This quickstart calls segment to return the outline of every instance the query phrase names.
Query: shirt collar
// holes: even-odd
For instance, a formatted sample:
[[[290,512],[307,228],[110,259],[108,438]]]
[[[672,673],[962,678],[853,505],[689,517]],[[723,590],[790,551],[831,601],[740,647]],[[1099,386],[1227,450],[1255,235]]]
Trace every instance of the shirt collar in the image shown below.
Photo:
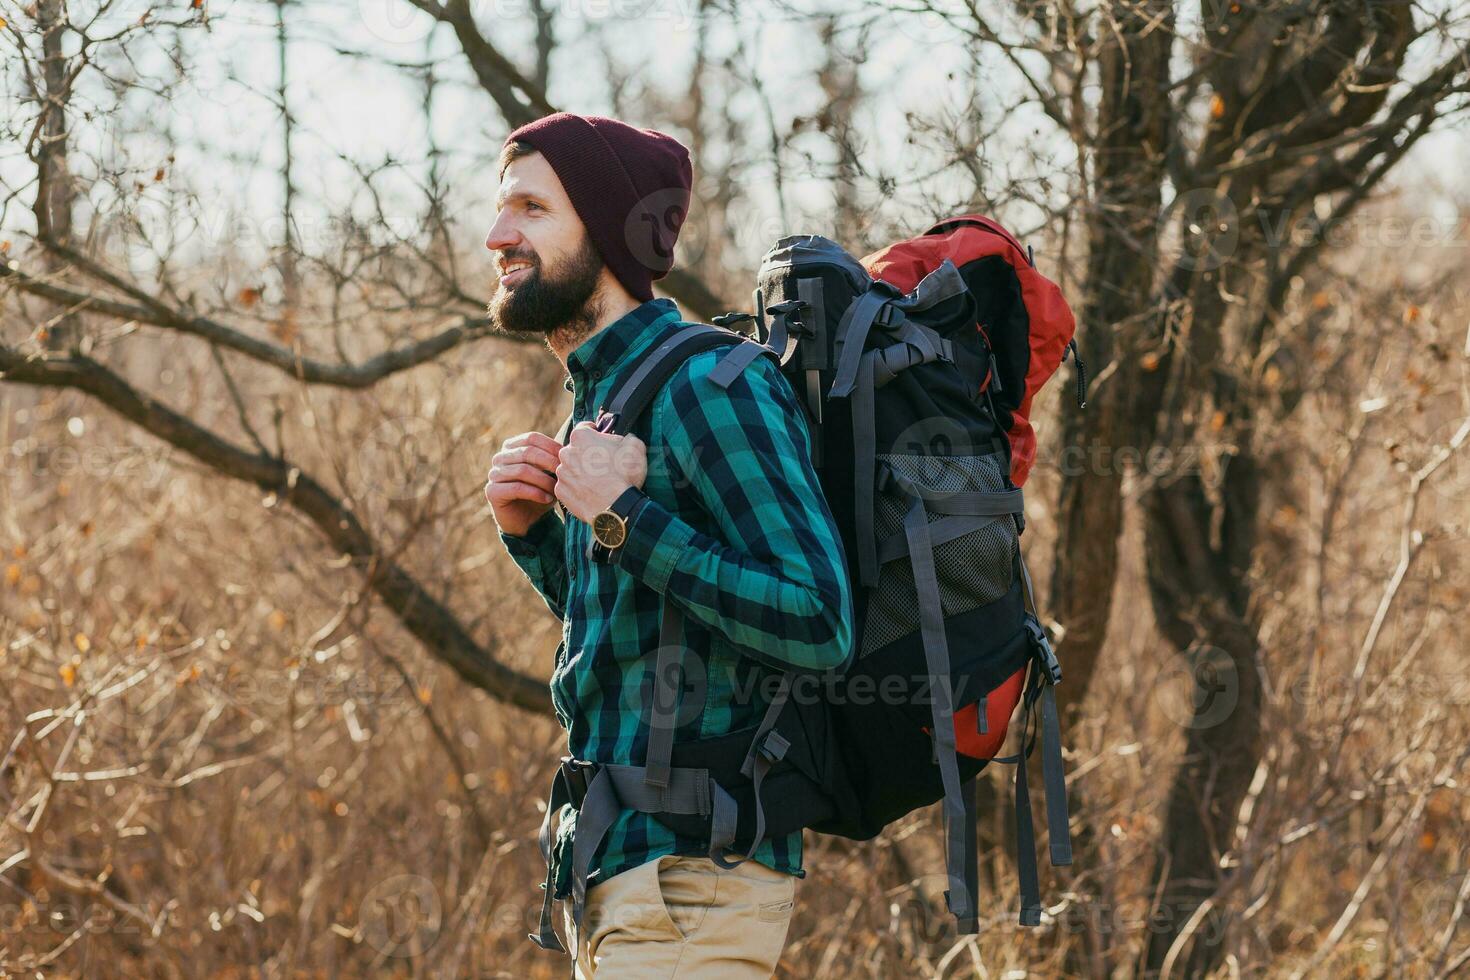
[[[589,337],[569,354],[567,359],[568,387],[585,385],[588,378],[599,380],[609,375],[628,352],[640,346],[642,341],[669,324],[678,321],[679,312],[673,299],[658,297],[645,302]]]

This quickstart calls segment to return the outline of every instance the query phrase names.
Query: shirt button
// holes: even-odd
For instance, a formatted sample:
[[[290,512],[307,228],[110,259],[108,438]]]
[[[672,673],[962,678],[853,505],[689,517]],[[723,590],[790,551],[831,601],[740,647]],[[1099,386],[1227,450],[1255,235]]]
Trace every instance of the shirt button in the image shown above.
[[[599,368],[599,370],[594,370],[591,375],[594,380],[600,380],[602,376],[602,372]]]
[[[564,389],[570,392],[574,390],[574,385],[571,377],[567,376],[564,380]]]

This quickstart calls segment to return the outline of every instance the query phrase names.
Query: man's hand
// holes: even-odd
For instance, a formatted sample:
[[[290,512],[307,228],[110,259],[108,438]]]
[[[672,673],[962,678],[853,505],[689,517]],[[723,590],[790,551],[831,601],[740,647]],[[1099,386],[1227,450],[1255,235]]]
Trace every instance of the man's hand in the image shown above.
[[[492,458],[485,495],[500,531],[513,536],[524,536],[534,522],[554,506],[558,457],[564,447],[554,439],[539,432],[526,432],[508,438]]]
[[[566,444],[561,450],[555,476],[554,492],[571,514],[588,523],[599,513],[605,510],[629,487],[642,487],[647,474],[647,446],[634,435],[621,436],[598,431],[592,421],[583,421],[573,428]]]

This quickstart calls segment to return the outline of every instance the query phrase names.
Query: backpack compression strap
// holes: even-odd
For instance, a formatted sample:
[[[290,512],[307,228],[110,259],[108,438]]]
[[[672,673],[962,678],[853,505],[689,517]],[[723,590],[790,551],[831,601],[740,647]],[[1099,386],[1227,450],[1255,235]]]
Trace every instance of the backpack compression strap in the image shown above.
[[[963,934],[978,932],[978,877],[973,786],[961,782],[956,751],[949,650],[934,558],[935,545],[1004,517],[1019,517],[1023,511],[1022,491],[982,492],[937,492],[913,484],[885,463],[880,463],[877,488],[894,490],[910,498],[901,533],[882,543],[880,554],[886,559],[907,555],[913,568],[927,672],[932,677],[931,700],[935,752],[944,790],[943,815],[946,843],[946,869],[950,887],[946,898]],[[1016,813],[1022,925],[1039,925],[1041,910],[1033,828],[1025,762],[1034,743],[1029,733],[1032,706],[1040,699],[1042,755],[1051,862],[1056,867],[1072,863],[1059,722],[1053,686],[1060,681],[1060,667],[1039,620],[1028,570],[1022,558],[1018,560],[1033,660],[1028,662],[1021,727],[1022,750],[1017,756],[993,761],[1016,762]],[[927,520],[930,513],[947,515],[932,523]],[[984,718],[983,702],[978,717]]]
[[[874,495],[876,472],[876,447],[875,391],[902,370],[939,359],[955,361],[957,348],[933,329],[906,319],[907,312],[923,312],[958,296],[973,303],[964,280],[951,260],[947,259],[908,294],[899,296],[891,285],[878,279],[870,290],[855,299],[844,314],[838,333],[841,345],[837,369],[827,396],[851,399],[854,495],[858,580],[865,588],[876,583],[878,574],[877,545],[875,536]],[[888,327],[896,336],[897,342],[878,349],[865,350],[867,337],[880,315],[888,318]]]

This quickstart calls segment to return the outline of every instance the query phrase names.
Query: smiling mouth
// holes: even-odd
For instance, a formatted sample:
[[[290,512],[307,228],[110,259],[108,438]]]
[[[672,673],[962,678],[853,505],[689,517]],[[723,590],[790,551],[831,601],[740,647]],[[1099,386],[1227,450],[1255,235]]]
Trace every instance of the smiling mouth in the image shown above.
[[[511,271],[502,273],[499,281],[502,286],[512,287],[528,277],[534,271],[535,266],[531,264],[520,265]]]

